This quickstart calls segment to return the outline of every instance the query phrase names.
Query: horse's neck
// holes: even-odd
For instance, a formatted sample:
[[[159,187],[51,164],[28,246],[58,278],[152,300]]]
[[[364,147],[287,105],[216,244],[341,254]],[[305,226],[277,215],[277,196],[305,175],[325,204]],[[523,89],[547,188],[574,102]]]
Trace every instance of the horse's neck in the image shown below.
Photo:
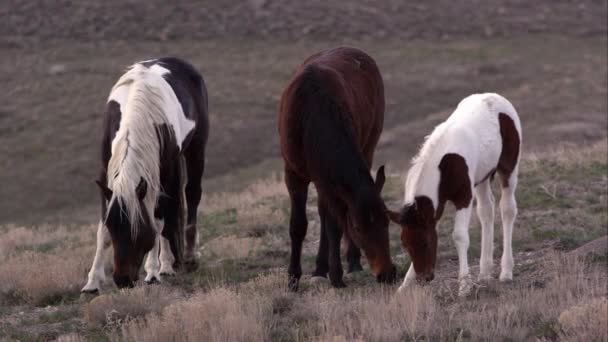
[[[437,208],[438,202],[438,193],[440,177],[439,171],[434,161],[419,161],[419,163],[413,166],[408,174],[405,186],[405,192],[404,203],[406,204],[413,203],[416,197],[425,196],[431,199],[435,208]]]

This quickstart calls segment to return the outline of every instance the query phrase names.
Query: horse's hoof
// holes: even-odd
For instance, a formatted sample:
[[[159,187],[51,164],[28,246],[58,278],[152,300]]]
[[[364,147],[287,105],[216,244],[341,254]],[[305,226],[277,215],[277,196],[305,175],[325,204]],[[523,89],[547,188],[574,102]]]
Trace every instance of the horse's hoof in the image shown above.
[[[502,282],[508,282],[513,280],[513,277],[512,272],[501,272],[499,279]]]
[[[173,271],[161,271],[160,274],[161,276],[168,277],[173,277],[177,274]]]
[[[329,280],[325,277],[321,276],[312,276],[310,279],[310,283],[314,285],[327,283],[328,281]]]
[[[144,282],[149,285],[155,284],[159,284],[160,283],[160,279],[159,279],[155,276],[151,277],[150,279],[146,279]]]
[[[184,270],[187,272],[192,272],[197,270],[199,266],[199,263],[197,259],[189,259],[191,260],[186,260],[183,264]]]
[[[478,281],[490,281],[492,279],[492,275],[489,273],[485,274],[481,274],[481,272],[478,277]]]
[[[299,287],[299,279],[294,278],[290,278],[288,284],[288,290],[292,292],[297,292]]]
[[[338,280],[334,281],[331,281],[331,285],[335,288],[346,288],[347,286],[344,282],[343,280]]]
[[[81,290],[81,294],[85,296],[94,296],[99,295],[99,289],[95,288],[93,289],[83,289]]]
[[[461,278],[459,282],[459,287],[458,296],[461,297],[465,297],[469,295],[470,294],[473,287],[473,281],[472,281],[470,276],[466,276],[466,277]]]
[[[347,272],[349,273],[353,273],[363,271],[361,264],[352,264],[354,265],[349,265],[348,268]]]

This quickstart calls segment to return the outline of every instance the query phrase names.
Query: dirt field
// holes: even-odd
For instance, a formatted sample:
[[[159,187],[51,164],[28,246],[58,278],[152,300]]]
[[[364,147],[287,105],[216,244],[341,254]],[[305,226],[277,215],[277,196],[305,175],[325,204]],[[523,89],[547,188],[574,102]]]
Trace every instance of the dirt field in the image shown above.
[[[523,0],[479,1],[280,1],[184,1],[177,4],[158,1],[6,1],[0,2],[0,238],[0,340],[161,340],[169,334],[178,334],[182,340],[320,340],[324,341],[379,340],[607,340],[605,315],[608,254],[600,249],[577,258],[569,251],[608,233],[608,78],[607,1]],[[414,289],[403,297],[394,297],[394,287],[378,287],[367,271],[348,276],[349,288],[342,291],[308,286],[298,295],[283,293],[288,250],[288,202],[282,182],[275,121],[280,94],[296,66],[309,54],[340,44],[363,48],[378,61],[386,87],[387,114],[375,166],[386,164],[389,175],[386,198],[396,208],[402,195],[402,178],[411,157],[434,126],[450,114],[460,99],[474,92],[498,91],[513,102],[522,119],[525,162],[518,192],[520,215],[515,227],[516,279],[512,284],[481,283],[467,299],[456,298],[457,261],[450,237],[451,214],[441,223],[438,279],[429,287]],[[98,200],[94,180],[98,173],[102,110],[110,88],[129,63],[163,55],[176,55],[192,61],[204,74],[210,93],[211,126],[201,223],[203,266],[196,272],[165,280],[164,285],[119,292],[109,283],[97,299],[78,297],[93,256]],[[311,272],[318,241],[318,221],[312,197],[309,210],[310,227],[304,254],[304,273]],[[470,262],[474,276],[478,270],[479,225],[471,226]],[[397,228],[393,227],[393,251],[402,276],[410,259],[398,248]]]
[[[210,92],[211,136],[208,148],[207,186],[212,191],[227,189],[213,180],[219,176],[248,175],[232,189],[236,190],[266,171],[278,155],[275,118],[281,91],[296,66],[309,54],[341,43],[361,47],[370,53],[379,63],[387,88],[387,112],[384,138],[377,162],[395,162],[399,171],[432,126],[448,115],[460,99],[473,92],[496,91],[509,97],[521,113],[527,150],[536,149],[557,141],[584,143],[606,136],[606,1],[536,1],[532,7],[527,1],[466,1],[454,6],[449,1],[423,2],[403,5],[401,1],[284,3],[260,0],[248,2],[224,1],[201,6],[196,2],[167,5],[159,1],[133,2],[99,1],[6,1],[0,4],[0,73],[0,184],[0,222],[35,223],[53,221],[73,222],[74,213],[95,213],[98,198],[93,180],[97,177],[101,117],[109,89],[127,65],[135,61],[162,55],[177,55],[189,59],[204,73]]]

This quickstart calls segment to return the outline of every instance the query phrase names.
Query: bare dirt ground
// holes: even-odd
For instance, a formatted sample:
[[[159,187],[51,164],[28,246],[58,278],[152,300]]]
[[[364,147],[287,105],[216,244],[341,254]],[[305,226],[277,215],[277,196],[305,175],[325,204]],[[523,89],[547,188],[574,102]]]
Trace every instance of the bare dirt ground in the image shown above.
[[[473,92],[496,91],[508,96],[519,110],[524,123],[526,148],[533,149],[559,141],[583,143],[606,136],[606,1],[535,1],[464,1],[456,5],[446,1],[403,3],[399,1],[341,2],[278,2],[261,0],[168,4],[164,2],[70,1],[41,2],[6,1],[0,4],[0,71],[3,81],[0,85],[0,222],[46,222],[52,217],[68,220],[85,208],[94,215],[97,197],[93,181],[97,176],[101,118],[107,93],[126,66],[136,61],[162,55],[177,55],[191,60],[205,75],[210,92],[211,136],[208,148],[207,184],[210,190],[225,190],[225,184],[214,182],[213,177],[239,174],[243,182],[227,182],[242,187],[253,176],[263,172],[278,157],[275,118],[280,94],[295,67],[310,53],[344,43],[366,49],[379,63],[387,88],[387,117],[378,162],[393,162],[400,169],[432,126],[448,115],[460,99]]]
[[[577,247],[608,233],[608,82],[606,1],[524,0],[482,1],[326,1],[288,2],[263,0],[241,1],[187,1],[177,4],[158,1],[7,1],[0,2],[0,321],[0,340],[165,340],[172,335],[184,340],[296,341],[405,340],[608,340],[605,317],[608,257],[603,249]],[[511,100],[519,112],[524,132],[524,162],[518,194],[520,210],[514,237],[516,276],[514,283],[479,283],[470,298],[456,298],[457,260],[450,236],[451,216],[449,211],[440,228],[440,269],[433,284],[395,298],[394,287],[378,287],[367,271],[348,276],[348,289],[341,291],[305,286],[299,295],[283,292],[288,251],[288,200],[281,180],[275,117],[281,92],[298,63],[315,51],[342,44],[363,48],[378,61],[385,83],[387,106],[385,126],[376,158],[376,166],[387,163],[389,176],[385,195],[391,208],[400,205],[403,174],[425,135],[448,116],[461,98],[475,92],[497,91]],[[164,280],[163,285],[119,291],[107,283],[100,298],[78,298],[93,256],[98,197],[93,181],[97,176],[101,116],[108,91],[125,67],[134,61],[172,54],[192,61],[204,74],[210,91],[211,131],[201,219],[202,266],[198,271]],[[304,273],[310,273],[318,244],[318,222],[313,195],[309,204],[309,233],[304,250]],[[479,225],[473,222],[469,255],[473,276],[478,272]],[[392,251],[402,276],[410,260],[398,246],[398,230],[393,228]],[[500,235],[497,231],[495,260],[500,259]]]

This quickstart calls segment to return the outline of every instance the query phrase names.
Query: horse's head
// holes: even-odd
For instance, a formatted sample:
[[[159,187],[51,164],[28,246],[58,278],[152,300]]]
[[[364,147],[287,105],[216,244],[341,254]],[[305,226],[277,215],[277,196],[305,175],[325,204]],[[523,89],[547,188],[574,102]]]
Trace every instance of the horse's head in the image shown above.
[[[436,223],[432,201],[427,197],[417,197],[414,203],[404,206],[401,212],[395,212],[389,211],[389,218],[394,222],[400,225],[402,229],[401,238],[401,244],[408,252],[412,260],[413,266],[416,273],[416,279],[420,282],[427,282],[434,279],[434,272],[436,263],[437,243]]]
[[[129,211],[134,209],[129,207],[134,203],[127,204],[125,200],[119,195],[114,196],[111,190],[104,185],[98,182],[106,199],[109,203],[105,224],[109,231],[114,249],[114,263],[113,278],[115,283],[119,288],[130,287],[134,287],[134,282],[138,280],[138,273],[144,258],[145,254],[153,248],[155,242],[156,234],[150,214],[146,209],[143,202],[147,191],[147,182],[142,178],[135,191],[140,214],[136,216],[137,222],[133,222],[132,216]],[[133,236],[133,224],[137,225],[136,236]]]
[[[392,262],[390,254],[388,230],[389,221],[386,215],[386,207],[380,195],[385,181],[384,166],[381,166],[377,172],[373,188],[369,189],[365,188],[360,189],[353,204],[349,205],[349,211],[347,228],[349,235],[356,245],[362,249],[365,254],[371,269],[378,282],[386,282],[393,283],[396,279],[396,267]]]

